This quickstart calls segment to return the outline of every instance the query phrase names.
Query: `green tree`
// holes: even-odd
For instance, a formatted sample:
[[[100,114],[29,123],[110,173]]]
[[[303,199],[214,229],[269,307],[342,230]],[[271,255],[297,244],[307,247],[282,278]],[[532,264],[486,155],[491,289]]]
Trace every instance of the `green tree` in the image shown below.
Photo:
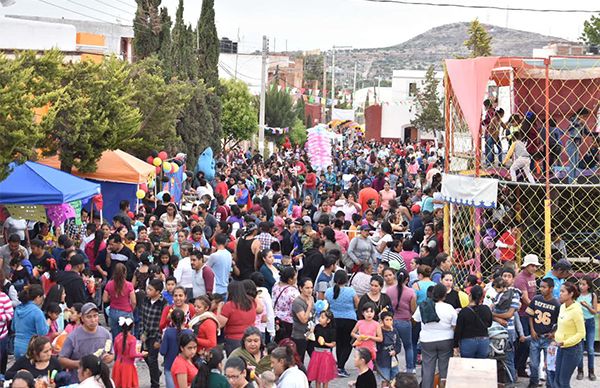
[[[179,0],[179,4],[176,13],[175,23],[172,32],[172,43],[170,57],[170,65],[174,75],[183,80],[196,80],[198,77],[198,66],[196,54],[196,38],[191,26],[186,25],[183,18],[184,6],[183,0]]]
[[[162,28],[161,17],[158,8],[162,0],[136,0],[137,8],[133,23],[134,35],[133,45],[136,59],[142,59],[159,52],[160,47],[160,36]]]
[[[307,140],[307,129],[303,121],[298,118],[294,119],[294,125],[290,128],[289,135],[290,142],[294,145],[303,145]]]
[[[301,97],[296,101],[295,105],[295,109],[297,117],[303,122],[306,122],[305,107],[306,106],[303,98]]]
[[[589,45],[600,46],[600,14],[597,16],[592,15],[590,19],[585,21],[583,30],[582,34],[580,38],[585,44]]]
[[[476,17],[471,23],[468,30],[468,39],[463,43],[470,51],[470,57],[475,58],[475,57],[490,56],[492,55],[491,42],[492,38],[484,27]]]
[[[209,93],[205,85],[201,82],[194,82],[192,98],[182,113],[177,124],[177,132],[181,139],[180,150],[188,155],[188,161],[190,169],[194,168],[196,159],[206,147],[211,146],[215,150],[220,149],[220,144],[215,145],[215,141],[220,143],[220,138],[215,139],[211,139],[211,135],[214,131],[214,118],[210,110],[210,101],[206,101]]]
[[[161,28],[159,36],[159,43],[158,58],[162,61],[165,72],[165,77],[169,79],[172,75],[170,63],[172,44],[171,30],[172,28],[172,21],[170,16],[166,7],[162,7],[160,10],[160,16]]]
[[[435,78],[435,70],[434,65],[430,65],[426,73],[425,78],[420,89],[417,92],[416,99],[417,107],[417,111],[415,119],[411,121],[411,124],[418,128],[428,130],[432,130],[434,131],[442,129],[444,125],[443,118],[440,110],[441,104],[441,99],[438,95],[437,90],[440,81]]]
[[[40,124],[49,118],[45,117],[36,119],[35,108],[40,108],[54,101],[60,94],[59,82],[62,64],[62,56],[58,51],[50,50],[38,58],[34,52],[19,53],[15,59],[9,59],[0,54],[0,116],[0,171],[0,181],[6,178],[8,172],[8,164],[14,161],[22,162],[36,156],[35,150],[43,136],[43,129]]]
[[[198,34],[198,52],[199,72],[200,76],[208,87],[219,88],[218,69],[218,64],[220,45],[215,24],[214,0],[203,0],[200,17],[197,24]]]
[[[231,143],[236,144],[240,141],[244,140],[248,140],[258,131],[258,113],[253,102],[254,98],[251,94],[246,84],[242,81],[230,79],[231,80],[221,81],[224,91],[222,98],[222,113],[221,122],[224,134],[224,145]]]
[[[266,94],[265,107],[265,117],[266,125],[273,127],[292,127],[297,116],[294,107],[292,97],[284,90],[278,91],[276,87],[269,87]]]
[[[65,65],[62,77],[63,92],[49,110],[48,117],[42,123],[45,133],[43,145],[45,155],[58,153],[61,164],[61,170],[70,172],[73,166],[84,172],[94,171],[98,160],[104,150],[116,148],[136,134],[140,125],[140,111],[132,104],[136,93],[130,75],[130,69],[127,63],[112,57],[98,64],[87,61]]]
[[[173,79],[166,81],[159,60],[155,55],[134,64],[131,71],[131,77],[135,91],[132,102],[141,112],[141,124],[134,138],[125,141],[119,147],[144,160],[151,150],[160,149],[165,149],[169,151],[176,151],[181,140],[175,131],[178,118],[192,97],[193,86],[189,83]]]

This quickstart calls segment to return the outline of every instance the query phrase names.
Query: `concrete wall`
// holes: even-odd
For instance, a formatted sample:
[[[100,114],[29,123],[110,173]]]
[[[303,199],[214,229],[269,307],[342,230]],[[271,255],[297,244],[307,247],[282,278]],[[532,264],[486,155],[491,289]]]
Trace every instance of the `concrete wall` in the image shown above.
[[[0,16],[0,49],[21,50],[48,50],[53,48],[57,48],[62,51],[75,51],[76,47],[76,35],[77,31],[75,27],[71,25],[66,25],[37,21],[23,20]]]

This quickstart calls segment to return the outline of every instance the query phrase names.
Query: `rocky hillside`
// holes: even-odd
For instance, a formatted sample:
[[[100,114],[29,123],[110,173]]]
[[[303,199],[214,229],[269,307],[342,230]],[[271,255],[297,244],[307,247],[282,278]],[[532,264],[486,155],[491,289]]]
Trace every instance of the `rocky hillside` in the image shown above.
[[[467,31],[470,23],[464,22],[442,25],[429,30],[405,42],[392,47],[365,49],[358,49],[336,53],[336,66],[338,63],[346,76],[340,79],[350,79],[354,69],[354,63],[358,61],[359,79],[371,79],[378,77],[390,80],[392,75],[392,70],[407,69],[426,69],[432,64],[441,70],[442,59],[469,55],[464,43],[467,38]],[[531,56],[533,48],[541,48],[549,43],[558,42],[566,42],[565,39],[524,31],[483,24],[492,38],[492,51],[494,55],[509,56]]]

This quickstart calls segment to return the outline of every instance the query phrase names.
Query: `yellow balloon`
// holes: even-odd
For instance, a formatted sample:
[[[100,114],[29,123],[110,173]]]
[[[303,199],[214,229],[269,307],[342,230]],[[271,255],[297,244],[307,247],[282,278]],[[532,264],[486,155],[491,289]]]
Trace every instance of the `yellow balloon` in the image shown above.
[[[153,165],[156,166],[160,166],[162,164],[162,160],[158,157],[157,157],[153,159]]]
[[[176,163],[172,164],[173,172],[173,173],[177,173],[179,169],[179,167]]]
[[[171,168],[171,163],[168,162],[164,162],[162,165],[164,173],[165,172],[170,172]]]
[[[137,190],[136,195],[136,196],[138,199],[142,199],[145,197],[146,193],[143,190],[139,189],[141,190]]]

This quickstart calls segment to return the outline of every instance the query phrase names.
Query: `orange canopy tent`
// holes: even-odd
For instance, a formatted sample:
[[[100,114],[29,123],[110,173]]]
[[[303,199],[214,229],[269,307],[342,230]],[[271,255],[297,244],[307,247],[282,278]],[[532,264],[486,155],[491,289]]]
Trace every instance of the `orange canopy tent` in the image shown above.
[[[135,195],[141,184],[147,184],[155,178],[156,171],[156,167],[121,150],[118,149],[113,151],[109,150],[103,152],[97,163],[97,168],[96,172],[84,173],[73,168],[72,174],[82,178],[91,180],[100,183],[102,192],[103,202],[103,216],[110,220],[115,214],[119,212],[119,204],[121,200],[127,200],[137,208],[139,201]],[[58,155],[38,161],[39,163],[56,168],[60,168],[60,161]]]
[[[113,151],[109,150],[103,152],[101,157],[97,164],[97,169],[95,172],[85,173],[80,172],[76,169],[73,169],[72,174],[83,178],[101,181],[136,184],[146,183],[155,176],[155,167],[121,150],[118,149]],[[39,161],[39,163],[59,169],[60,169],[60,161],[57,155]]]

